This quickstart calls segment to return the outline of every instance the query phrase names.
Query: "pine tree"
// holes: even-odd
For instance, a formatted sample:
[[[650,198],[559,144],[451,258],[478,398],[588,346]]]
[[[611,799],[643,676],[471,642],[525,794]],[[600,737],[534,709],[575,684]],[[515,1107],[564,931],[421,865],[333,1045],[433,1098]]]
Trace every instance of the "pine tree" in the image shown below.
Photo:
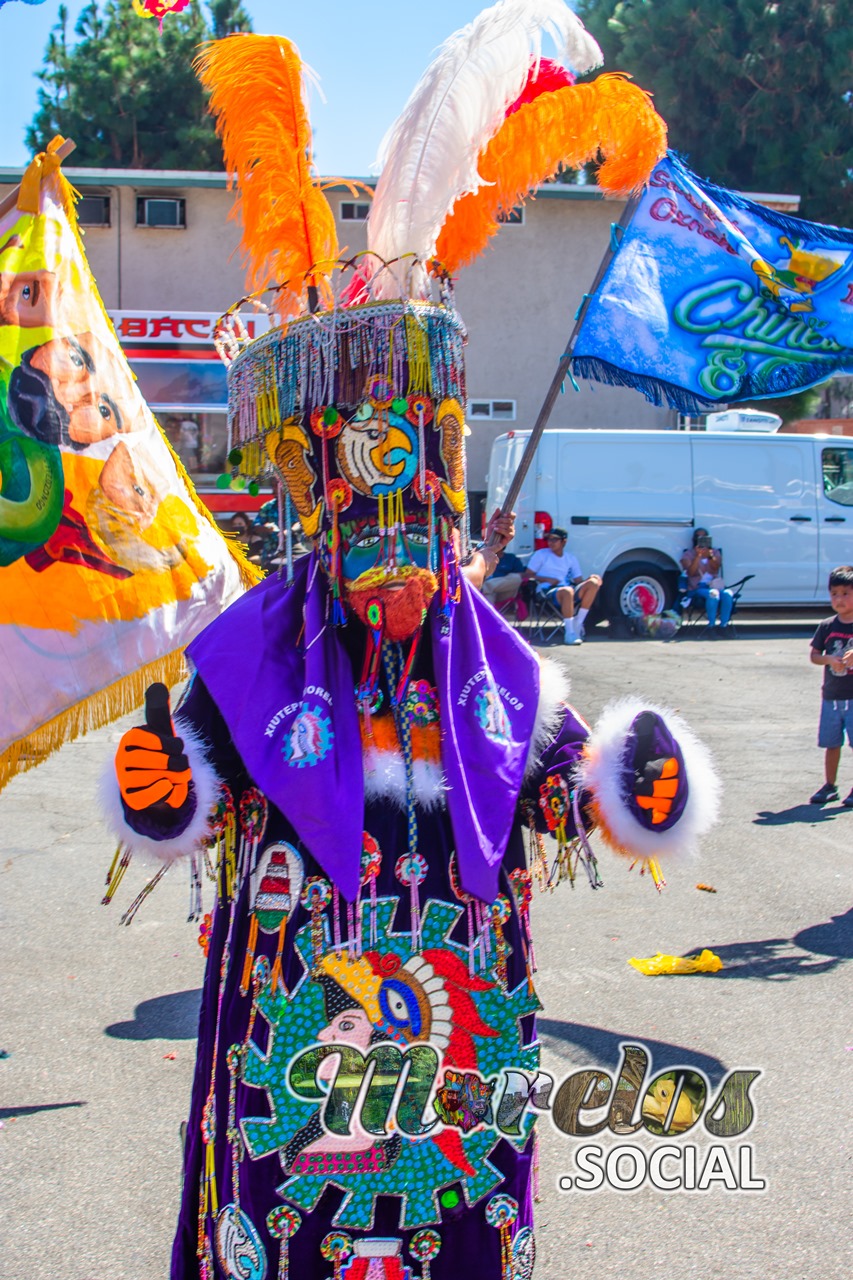
[[[206,106],[206,96],[191,67],[199,45],[211,38],[251,29],[251,20],[239,0],[212,0],[210,24],[196,0],[181,13],[166,15],[161,35],[156,21],[141,19],[126,0],[106,0],[102,9],[92,0],[77,19],[74,44],[68,41],[68,11],[61,5],[46,51],[38,108],[26,135],[27,146],[39,151],[56,132],[75,139],[74,163],[83,167],[148,168],[214,170],[223,168],[221,148]]]
[[[801,194],[801,216],[838,225],[853,226],[853,0],[664,0],[580,0],[579,13],[603,48],[607,68],[628,71],[642,87],[654,93],[656,107],[668,122],[670,146],[683,155],[694,170],[718,184],[743,190]]]

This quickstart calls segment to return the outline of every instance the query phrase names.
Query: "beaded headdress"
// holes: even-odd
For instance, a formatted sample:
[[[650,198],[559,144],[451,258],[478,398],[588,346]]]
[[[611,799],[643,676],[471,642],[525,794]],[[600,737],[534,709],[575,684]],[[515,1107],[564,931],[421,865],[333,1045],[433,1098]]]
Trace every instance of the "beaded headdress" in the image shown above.
[[[333,587],[340,588],[340,523],[353,520],[375,524],[392,557],[394,544],[413,514],[421,520],[428,539],[430,569],[439,576],[450,527],[465,512],[463,329],[452,306],[412,300],[396,300],[351,307],[338,307],[302,317],[252,343],[233,360],[229,381],[231,437],[250,476],[266,458],[284,480],[289,498],[307,536],[322,535]]]
[[[339,258],[333,213],[312,167],[304,80],[310,76],[295,47],[283,38],[236,34],[207,46],[197,63],[223,143],[226,166],[235,176],[250,288],[269,293],[281,325],[248,344],[225,317],[219,347],[229,364],[229,422],[236,483],[254,485],[270,467],[277,469],[307,536],[320,537],[336,597],[340,594],[341,523],[366,520],[377,528],[392,564],[399,532],[415,517],[429,533],[429,567],[438,573],[450,554],[451,530],[465,514],[463,328],[453,305],[451,276],[479,254],[505,214],[563,165],[578,167],[603,155],[598,182],[613,194],[639,188],[665,149],[665,128],[646,95],[621,75],[605,75],[580,86],[573,79],[602,62],[598,47],[563,0],[502,0],[444,43],[381,146],[381,171],[368,220],[368,251],[344,263]],[[559,62],[541,58],[542,35],[548,33],[558,47]]]

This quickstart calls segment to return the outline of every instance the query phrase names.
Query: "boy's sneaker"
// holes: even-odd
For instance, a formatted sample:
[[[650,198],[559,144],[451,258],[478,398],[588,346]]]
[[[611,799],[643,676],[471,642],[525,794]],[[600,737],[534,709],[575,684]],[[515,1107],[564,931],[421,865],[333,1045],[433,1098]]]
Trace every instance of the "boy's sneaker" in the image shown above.
[[[853,788],[849,793],[842,802],[843,806],[853,810]]]
[[[821,788],[810,797],[810,803],[820,805],[839,800],[839,793],[836,784],[825,783]],[[849,807],[853,807],[853,791],[844,803],[851,802]]]

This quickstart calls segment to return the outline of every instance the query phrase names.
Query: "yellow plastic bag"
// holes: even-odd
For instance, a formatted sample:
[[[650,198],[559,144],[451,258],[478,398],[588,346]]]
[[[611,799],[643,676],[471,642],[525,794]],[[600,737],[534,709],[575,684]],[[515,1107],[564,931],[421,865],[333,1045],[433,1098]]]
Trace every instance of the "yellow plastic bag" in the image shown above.
[[[709,973],[717,972],[724,967],[721,959],[709,949],[704,949],[698,956],[682,957],[658,953],[653,957],[645,959],[631,958],[628,963],[640,972],[650,976],[682,974]]]

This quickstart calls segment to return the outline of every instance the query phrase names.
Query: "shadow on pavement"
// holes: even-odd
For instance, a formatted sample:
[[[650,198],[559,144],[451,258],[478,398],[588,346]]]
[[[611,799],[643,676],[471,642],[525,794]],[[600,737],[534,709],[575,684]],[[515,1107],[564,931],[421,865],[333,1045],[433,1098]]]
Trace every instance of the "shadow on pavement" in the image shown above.
[[[727,1067],[717,1058],[681,1045],[660,1041],[643,1036],[636,1036],[615,1032],[599,1027],[543,1017],[537,1017],[536,1024],[539,1035],[571,1045],[573,1063],[580,1067],[593,1066],[615,1071],[620,1059],[619,1043],[641,1043],[651,1054],[654,1070],[665,1070],[672,1066],[683,1065],[696,1068],[704,1072],[713,1085],[717,1085],[726,1073]]]
[[[135,1007],[133,1020],[111,1024],[104,1031],[105,1035],[126,1040],[175,1039],[193,1039],[197,1038],[199,1009],[201,998],[201,989],[191,989],[145,1000]]]
[[[834,916],[827,922],[807,927],[795,935],[793,940],[798,946],[818,954],[830,955],[843,960],[853,959],[853,907],[842,915]]]
[[[837,808],[821,807],[807,803],[800,803],[787,809],[776,811],[760,811],[753,821],[754,825],[770,826],[785,825],[800,822],[816,823],[827,821],[842,815],[849,821],[849,810],[841,806]]]
[[[83,1107],[88,1104],[84,1101],[72,1101],[52,1104],[37,1104],[29,1106],[7,1107],[0,1107],[0,1120],[15,1119],[19,1117],[36,1114],[41,1112]]]
[[[736,979],[785,980],[829,972],[853,958],[853,907],[844,914],[832,917],[829,921],[805,927],[791,938],[775,938],[720,945],[707,944],[724,962],[724,970],[712,975],[695,975],[706,980]],[[690,948],[689,954],[699,951],[702,947]],[[817,956],[830,957],[820,961]]]

